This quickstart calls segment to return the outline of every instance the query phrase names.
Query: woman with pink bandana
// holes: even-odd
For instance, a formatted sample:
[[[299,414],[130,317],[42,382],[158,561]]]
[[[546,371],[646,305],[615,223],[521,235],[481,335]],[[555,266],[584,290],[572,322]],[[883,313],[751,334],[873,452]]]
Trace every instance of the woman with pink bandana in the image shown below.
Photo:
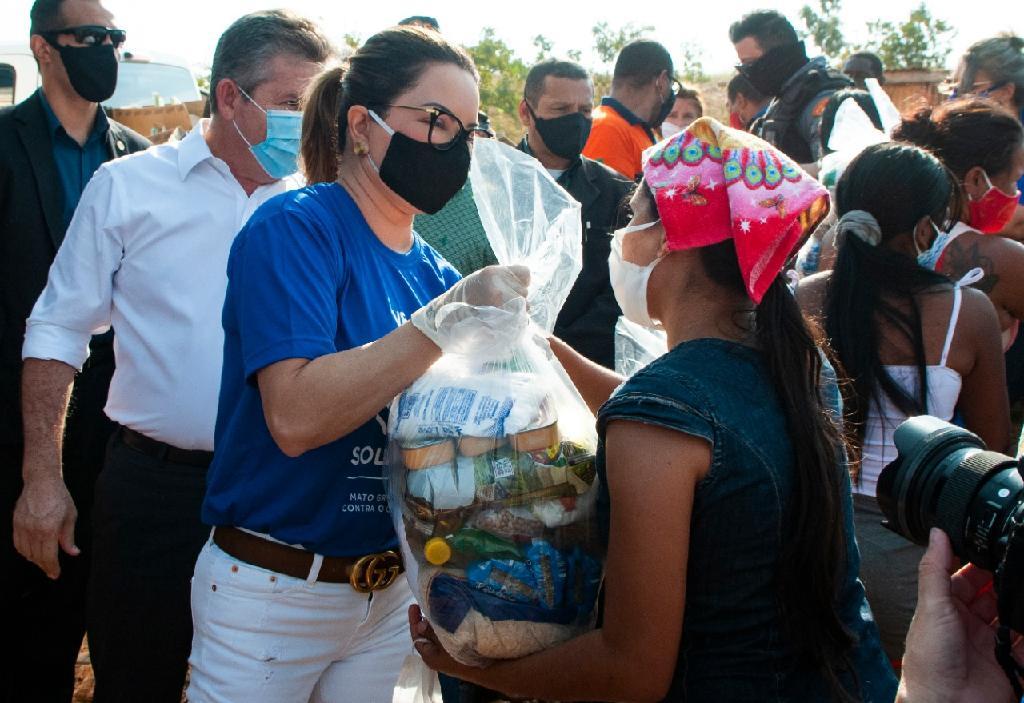
[[[850,488],[833,409],[822,399],[823,365],[816,334],[805,322],[786,284],[783,267],[803,238],[828,210],[827,191],[781,153],[758,138],[703,118],[647,152],[629,226],[615,233],[610,264],[614,290],[624,314],[634,322],[666,330],[670,351],[613,391],[622,379],[583,363],[555,340],[552,345],[590,405],[600,406],[598,462],[609,538],[603,620],[599,629],[547,651],[480,669],[459,665],[444,653],[415,609],[410,622],[419,652],[429,666],[517,697],[569,700],[766,701],[893,701],[897,682],[884,657],[858,577],[858,555],[853,536]]]

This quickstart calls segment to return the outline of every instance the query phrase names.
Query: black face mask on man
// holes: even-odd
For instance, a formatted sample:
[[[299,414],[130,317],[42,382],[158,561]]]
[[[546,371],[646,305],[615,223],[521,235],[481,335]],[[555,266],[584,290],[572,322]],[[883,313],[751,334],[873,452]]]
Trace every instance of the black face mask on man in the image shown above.
[[[766,96],[774,97],[780,93],[783,85],[801,68],[808,63],[804,41],[772,48],[753,63],[739,67],[739,71],[747,78],[759,92]]]
[[[470,146],[464,134],[449,148],[440,151],[428,143],[415,140],[393,129],[372,110],[368,113],[392,138],[378,171],[379,177],[387,187],[412,206],[427,214],[436,214],[462,188],[468,176],[471,158]]]
[[[588,140],[593,120],[579,112],[564,115],[554,118],[539,118],[528,102],[527,107],[532,117],[538,133],[549,151],[560,158],[573,160],[579,156]]]
[[[71,86],[78,95],[85,100],[96,103],[104,102],[112,96],[116,88],[118,73],[118,62],[115,47],[111,44],[100,44],[98,45],[81,47],[61,45],[54,45],[60,55],[68,76]]]
[[[676,92],[673,86],[673,88],[669,93],[669,94],[660,105],[658,113],[650,124],[651,128],[656,128],[660,126],[662,122],[666,119],[673,109],[676,97]]]

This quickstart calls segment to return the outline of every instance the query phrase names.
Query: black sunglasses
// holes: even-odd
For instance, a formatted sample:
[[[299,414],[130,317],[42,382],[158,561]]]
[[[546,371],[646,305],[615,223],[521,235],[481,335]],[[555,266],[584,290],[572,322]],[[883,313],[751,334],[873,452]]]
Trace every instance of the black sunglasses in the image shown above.
[[[126,40],[126,31],[122,29],[110,28],[98,25],[84,25],[40,32],[40,33],[52,46],[58,46],[57,39],[60,35],[73,35],[76,42],[89,46],[104,44],[108,37],[115,48],[120,47]]]

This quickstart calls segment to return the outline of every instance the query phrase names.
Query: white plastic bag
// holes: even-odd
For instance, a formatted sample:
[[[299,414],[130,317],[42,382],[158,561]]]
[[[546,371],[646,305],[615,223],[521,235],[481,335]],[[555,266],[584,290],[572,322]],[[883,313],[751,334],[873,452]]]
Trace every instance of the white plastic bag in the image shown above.
[[[581,205],[558,185],[535,158],[493,139],[475,141],[471,172],[474,199],[489,242],[499,263],[525,265],[530,269],[531,277],[528,299],[531,319],[548,335],[553,331],[557,316],[582,268]]]
[[[829,138],[828,147],[833,151],[822,158],[820,173],[820,180],[827,187],[834,190],[839,179],[850,163],[866,148],[872,145],[888,141],[892,132],[900,122],[900,113],[874,77],[866,80],[868,90],[878,112],[882,125],[882,130],[878,129],[855,99],[845,99],[837,110],[832,131]]]
[[[614,340],[615,348],[615,369],[617,373],[628,378],[653,361],[667,352],[667,337],[663,331],[646,328],[620,316],[616,324]]]
[[[477,208],[498,262],[530,267],[529,306],[459,309],[459,345],[446,347],[444,356],[393,402],[389,419],[389,501],[411,586],[442,645],[457,661],[480,666],[494,659],[517,658],[554,645],[593,627],[604,555],[596,520],[596,434],[594,418],[550,350],[546,339],[581,267],[580,205],[554,182],[536,159],[490,139],[476,142],[471,173]]]
[[[398,681],[394,689],[392,703],[442,703],[441,691],[437,674],[426,665],[418,654],[414,652],[405,658],[399,676]]]

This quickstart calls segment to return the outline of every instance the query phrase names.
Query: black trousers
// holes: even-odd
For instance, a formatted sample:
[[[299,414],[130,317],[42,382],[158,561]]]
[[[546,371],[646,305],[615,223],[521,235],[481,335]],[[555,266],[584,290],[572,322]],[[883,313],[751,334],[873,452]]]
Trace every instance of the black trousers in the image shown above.
[[[19,555],[13,547],[12,512],[22,489],[22,445],[0,445],[0,622],[9,647],[0,659],[0,699],[3,703],[50,702],[68,703],[73,695],[75,666],[86,625],[86,586],[93,552],[91,522],[94,486],[104,460],[107,442],[115,426],[102,413],[113,364],[112,357],[97,353],[77,379],[64,440],[63,467],[64,479],[78,512],[75,540],[82,553],[74,558],[60,551],[61,576],[52,581],[36,566]]]
[[[93,519],[94,554],[88,592],[88,636],[96,683],[94,703],[163,702],[180,703],[192,638],[190,583],[197,557],[211,530],[201,522],[200,511],[205,489],[206,469],[158,460],[124,445],[118,433],[113,439],[104,469],[97,482]]]

